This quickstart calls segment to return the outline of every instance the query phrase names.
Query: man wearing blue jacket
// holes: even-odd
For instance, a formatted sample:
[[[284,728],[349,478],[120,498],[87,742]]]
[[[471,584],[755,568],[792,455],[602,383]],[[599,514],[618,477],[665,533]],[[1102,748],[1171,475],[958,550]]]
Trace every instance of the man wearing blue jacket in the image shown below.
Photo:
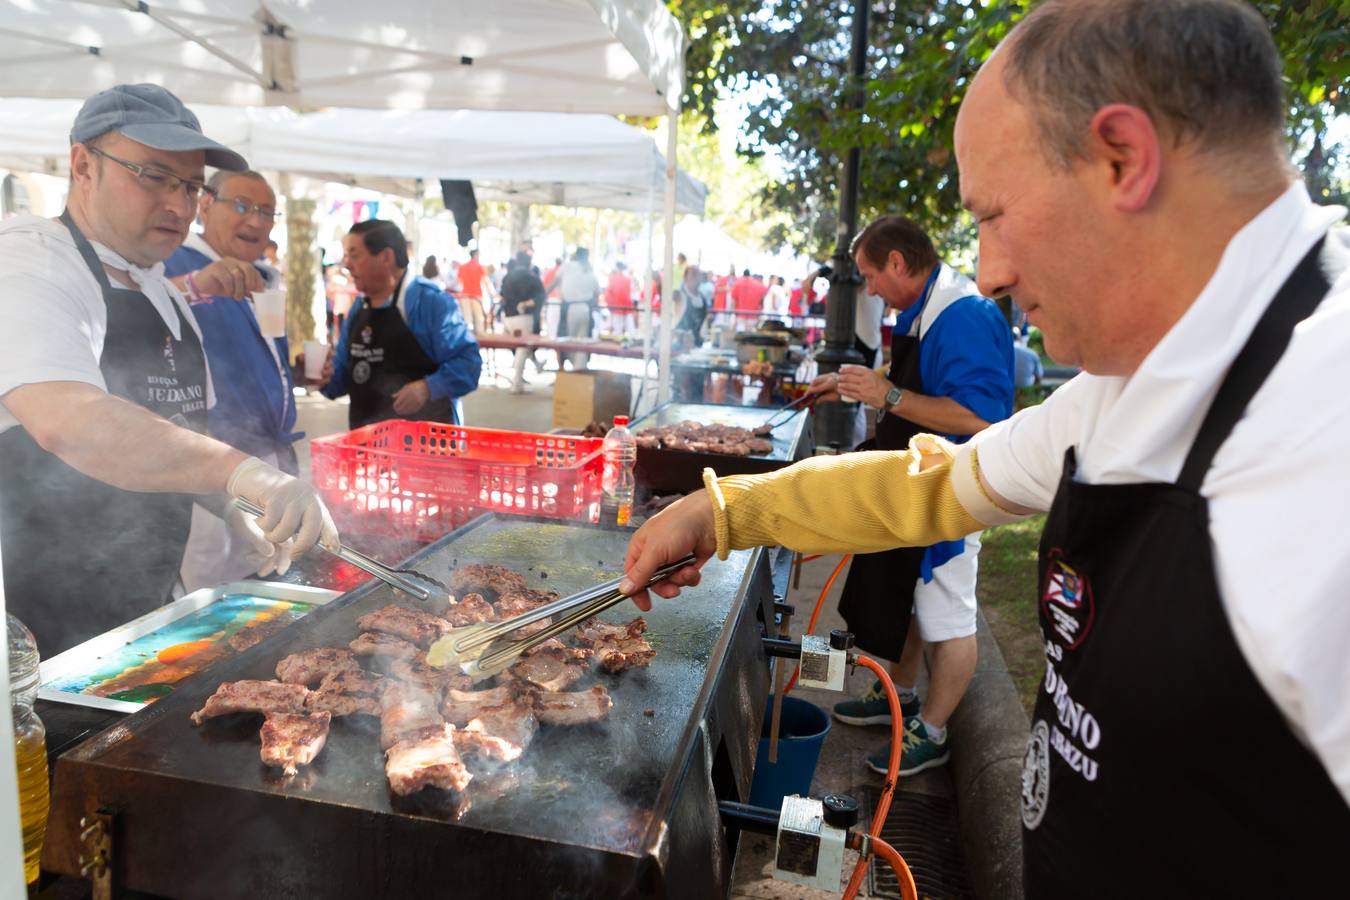
[[[257,171],[221,171],[214,174],[200,202],[201,233],[190,233],[180,248],[165,262],[165,274],[183,291],[201,328],[203,347],[218,401],[207,416],[211,436],[293,475],[299,473],[293,442],[304,435],[293,432],[296,416],[287,338],[264,338],[247,292],[280,286],[281,276],[263,258],[278,213],[275,193]],[[233,536],[220,518],[194,506],[191,530],[180,573],[188,591],[251,575],[260,564],[255,550]]]
[[[333,357],[323,371],[322,393],[331,399],[350,395],[349,426],[353,429],[392,418],[460,424],[463,420],[460,398],[477,388],[481,367],[480,347],[465,323],[453,297],[431,281],[408,273],[408,249],[405,237],[392,222],[368,219],[353,226],[344,240],[344,263],[360,292],[349,313]]]

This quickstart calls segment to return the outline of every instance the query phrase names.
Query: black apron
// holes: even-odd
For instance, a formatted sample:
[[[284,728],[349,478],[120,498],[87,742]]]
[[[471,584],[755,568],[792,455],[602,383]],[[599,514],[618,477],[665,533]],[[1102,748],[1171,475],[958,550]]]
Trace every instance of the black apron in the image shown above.
[[[15,426],[0,434],[0,543],[3,547],[3,576],[7,608],[33,631],[44,659],[167,603],[177,580],[189,529],[193,497],[183,494],[127,492],[87,477],[39,447],[23,427]],[[99,364],[109,392],[186,428],[207,433],[206,364],[200,341],[181,310],[176,309],[181,339],[176,339],[144,293],[112,285],[96,253],[66,211],[61,217],[85,262],[99,284],[107,313],[107,330]]]
[[[346,366],[350,402],[349,427],[353,428],[393,419],[455,423],[453,398],[430,399],[418,412],[402,416],[393,409],[393,395],[404,386],[434,373],[439,366],[422,348],[397,307],[396,299],[402,286],[401,280],[388,304],[380,308],[373,308],[368,298],[363,297],[351,323]]]
[[[1092,485],[1075,482],[1076,459],[1071,448],[1040,544],[1040,619],[1048,656],[1045,688],[1038,697],[1022,780],[1026,895],[1030,898],[1346,897],[1345,855],[1350,851],[1350,809],[1318,759],[1299,741],[1248,665],[1233,636],[1216,581],[1207,505],[1199,490],[1212,459],[1285,349],[1294,326],[1315,308],[1329,288],[1317,269],[1319,241],[1272,302],[1236,359],[1205,418],[1176,483]]]
[[[840,597],[839,610],[860,649],[883,659],[899,660],[907,635],[911,617],[913,592],[919,578],[925,547],[903,547],[874,553],[854,555]],[[918,337],[893,330],[891,337],[891,359],[887,379],[901,389],[924,393],[920,366],[920,342]],[[887,411],[877,422],[874,446],[866,442],[857,449],[905,450],[914,436],[930,430]]]

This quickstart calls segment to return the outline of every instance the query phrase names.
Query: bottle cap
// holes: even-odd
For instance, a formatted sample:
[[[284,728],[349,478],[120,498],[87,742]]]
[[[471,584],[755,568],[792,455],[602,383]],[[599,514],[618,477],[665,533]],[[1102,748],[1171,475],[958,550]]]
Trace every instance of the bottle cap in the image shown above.
[[[616,415],[613,420],[614,426],[627,426],[629,423],[629,417],[625,415]]]

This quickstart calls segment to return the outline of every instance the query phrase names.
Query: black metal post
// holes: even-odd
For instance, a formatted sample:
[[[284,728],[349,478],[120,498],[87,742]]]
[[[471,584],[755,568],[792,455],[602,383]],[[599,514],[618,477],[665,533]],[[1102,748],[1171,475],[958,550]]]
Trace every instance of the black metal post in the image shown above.
[[[842,170],[839,186],[839,211],[836,243],[831,264],[833,269],[826,313],[826,346],[815,356],[821,373],[836,371],[844,364],[863,364],[865,360],[855,346],[855,311],[857,286],[860,282],[849,248],[857,229],[860,149],[856,146],[848,151]],[[850,449],[858,403],[835,402],[816,405],[817,447],[838,450]],[[864,103],[864,79],[869,8],[867,0],[856,0],[853,11],[850,69],[852,85],[844,99],[845,109],[860,111]]]

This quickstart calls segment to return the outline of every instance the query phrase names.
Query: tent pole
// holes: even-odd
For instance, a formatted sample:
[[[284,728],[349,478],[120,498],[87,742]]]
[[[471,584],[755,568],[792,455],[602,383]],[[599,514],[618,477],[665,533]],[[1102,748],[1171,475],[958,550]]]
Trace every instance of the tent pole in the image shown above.
[[[667,126],[668,134],[666,158],[666,178],[664,200],[664,229],[665,237],[663,275],[663,294],[659,356],[658,402],[663,403],[671,400],[671,349],[673,325],[674,271],[674,229],[676,205],[677,150],[678,109],[667,109]]]
[[[646,221],[647,234],[644,264],[639,282],[640,329],[643,343],[642,376],[641,382],[644,394],[647,381],[652,353],[652,312],[651,305],[653,280],[652,276],[652,257],[655,221],[655,188],[658,174],[653,166],[649,182]],[[639,405],[644,401],[645,397],[639,396]]]

